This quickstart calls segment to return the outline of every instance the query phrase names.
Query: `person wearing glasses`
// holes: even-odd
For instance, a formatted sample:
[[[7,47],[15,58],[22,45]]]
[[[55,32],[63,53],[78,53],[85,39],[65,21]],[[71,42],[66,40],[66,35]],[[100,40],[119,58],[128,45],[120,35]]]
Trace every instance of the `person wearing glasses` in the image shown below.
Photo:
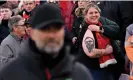
[[[20,49],[21,49],[21,45],[23,42],[23,36],[26,34],[24,24],[24,19],[19,15],[18,15],[11,17],[9,20],[8,25],[10,30],[10,34],[3,40],[0,46],[0,61],[3,63],[5,63],[17,57],[18,54],[17,54]]]

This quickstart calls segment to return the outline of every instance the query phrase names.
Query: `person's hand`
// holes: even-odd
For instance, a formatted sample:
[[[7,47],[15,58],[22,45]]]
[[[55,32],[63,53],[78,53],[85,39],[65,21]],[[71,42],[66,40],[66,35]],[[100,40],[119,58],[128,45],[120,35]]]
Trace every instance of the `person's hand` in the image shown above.
[[[94,25],[90,25],[89,24],[88,29],[92,31],[100,32],[100,26]]]
[[[74,45],[77,39],[77,37],[73,37],[72,42]]]
[[[113,49],[111,45],[107,45],[105,50],[105,54],[109,54],[113,52]]]

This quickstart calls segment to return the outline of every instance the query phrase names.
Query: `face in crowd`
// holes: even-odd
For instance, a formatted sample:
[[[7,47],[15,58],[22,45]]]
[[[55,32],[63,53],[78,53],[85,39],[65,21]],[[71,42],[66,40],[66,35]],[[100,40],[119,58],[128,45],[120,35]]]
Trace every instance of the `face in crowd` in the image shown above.
[[[22,18],[17,24],[17,26],[16,24],[14,28],[13,26],[13,32],[17,33],[19,36],[24,36],[26,34],[25,29],[24,22],[26,21]]]
[[[23,4],[24,9],[28,12],[32,11],[36,6],[36,2],[32,0],[28,0],[24,1],[24,6]]]
[[[0,16],[4,19],[2,20],[7,20],[11,17],[12,13],[12,11],[8,8],[1,8],[0,11]]]
[[[19,4],[19,0],[8,0],[6,1],[10,3],[16,8],[17,8]]]
[[[90,22],[96,24],[98,23],[100,16],[100,9],[98,7],[92,6],[88,8],[86,13],[85,18]]]
[[[78,7],[80,8],[84,8],[88,5],[89,1],[83,0],[79,0],[78,3]]]
[[[26,24],[25,26],[26,34],[28,34],[29,36],[31,29],[31,25],[30,24]]]
[[[32,39],[36,44],[37,47],[40,51],[45,52],[51,55],[54,55],[54,53],[58,53],[62,47],[64,43],[64,27],[61,26],[63,25],[49,25],[49,27],[48,28],[39,30],[40,29],[31,29],[30,35]]]

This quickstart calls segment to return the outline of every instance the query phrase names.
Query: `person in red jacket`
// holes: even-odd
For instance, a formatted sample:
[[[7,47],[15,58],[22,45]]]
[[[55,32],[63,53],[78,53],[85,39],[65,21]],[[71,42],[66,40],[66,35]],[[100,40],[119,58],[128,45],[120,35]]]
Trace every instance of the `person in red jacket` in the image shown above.
[[[62,1],[60,0],[59,3],[61,9],[65,22],[66,25],[69,32],[71,30],[73,19],[73,17],[71,13],[74,5],[73,1]]]

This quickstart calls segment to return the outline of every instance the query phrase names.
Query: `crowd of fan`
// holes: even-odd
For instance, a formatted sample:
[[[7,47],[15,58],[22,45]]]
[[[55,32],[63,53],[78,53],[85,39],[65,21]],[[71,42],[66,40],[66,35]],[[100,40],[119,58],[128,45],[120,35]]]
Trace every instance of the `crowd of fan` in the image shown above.
[[[88,73],[88,76],[93,78],[88,79],[89,80],[120,80],[118,79],[125,80],[133,80],[132,69],[133,55],[133,35],[132,37],[133,31],[133,1],[95,1],[87,0],[69,1],[57,0],[59,1],[53,0],[42,1],[28,0],[9,0],[1,2],[0,9],[0,43],[1,43],[0,47],[0,68],[2,68],[6,66],[1,66],[2,65],[8,64],[13,61],[17,59],[20,54],[18,53],[21,51],[22,47],[30,37],[34,38],[35,40],[39,40],[40,38],[31,30],[37,28],[34,26],[40,26],[45,24],[42,23],[41,25],[41,21],[44,21],[48,19],[54,15],[59,16],[55,13],[51,13],[50,10],[47,10],[41,13],[40,11],[39,15],[37,12],[41,5],[42,6],[47,4],[51,4],[54,5],[60,9],[60,12],[62,16],[65,23],[64,27],[66,43],[69,44],[70,52],[66,51],[66,52],[70,54],[75,61],[79,62],[84,65],[87,69]],[[54,26],[60,26],[57,28],[53,28],[54,30],[51,28],[45,29],[44,27],[44,31],[50,31],[50,30],[54,32],[55,31],[61,28],[60,25],[62,24],[54,24]],[[84,79],[85,74],[82,78],[77,78],[74,80],[87,80],[88,78]],[[0,75],[0,80],[10,80],[9,78],[1,79]],[[47,32],[46,34],[40,34],[40,36],[47,36]],[[58,46],[57,48],[53,49],[53,52],[57,50],[58,50]],[[47,52],[51,52],[47,47],[46,49]],[[37,80],[27,77],[30,78],[26,80]],[[49,26],[49,22],[44,25]],[[123,77],[122,74],[125,74],[123,79],[120,77]],[[47,58],[45,57],[46,58],[44,62],[47,62]],[[37,13],[38,17],[34,17]],[[41,43],[37,43],[35,44],[41,45]],[[52,58],[48,63],[52,62]],[[45,80],[50,80],[49,77]],[[53,62],[54,65],[56,62]],[[22,80],[26,79],[22,78]],[[54,60],[56,61],[56,59],[53,59]],[[62,77],[61,80],[63,80]],[[46,19],[41,19],[44,18]],[[128,76],[131,75],[130,77]],[[16,79],[17,80],[20,78]],[[41,80],[43,79],[38,79]],[[56,79],[59,80],[61,79]]]

